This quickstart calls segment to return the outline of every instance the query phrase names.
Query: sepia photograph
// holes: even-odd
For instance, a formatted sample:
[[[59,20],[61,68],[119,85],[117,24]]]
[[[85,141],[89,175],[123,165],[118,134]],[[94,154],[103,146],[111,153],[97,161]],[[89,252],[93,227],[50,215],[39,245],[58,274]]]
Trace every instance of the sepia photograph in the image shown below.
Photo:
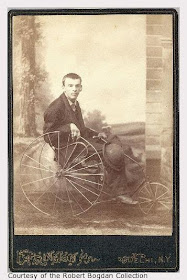
[[[40,16],[13,16],[12,28],[13,58],[13,129],[14,159],[14,225],[16,234],[93,234],[172,235],[172,181],[173,117],[172,20],[172,15],[64,15]]]
[[[175,111],[174,102],[176,94],[174,86],[176,82],[175,71],[175,14],[170,11],[161,13],[130,13],[92,13],[28,12],[23,10],[19,12],[13,11],[10,24],[10,73],[12,133],[12,175],[11,202],[11,218],[12,234],[18,236],[90,236],[173,236],[176,216],[176,182],[174,170],[175,166]]]

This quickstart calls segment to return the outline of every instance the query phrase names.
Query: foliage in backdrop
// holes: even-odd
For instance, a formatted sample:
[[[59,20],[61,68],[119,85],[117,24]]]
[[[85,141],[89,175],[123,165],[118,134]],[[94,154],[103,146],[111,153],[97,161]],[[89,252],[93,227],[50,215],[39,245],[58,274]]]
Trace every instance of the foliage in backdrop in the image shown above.
[[[14,117],[14,134],[21,136],[34,137],[41,133],[43,118],[43,112],[51,100],[50,89],[48,82],[48,74],[45,70],[42,59],[42,50],[44,47],[42,44],[42,27],[40,22],[38,22],[35,16],[18,16],[14,17],[13,28],[13,83]]]

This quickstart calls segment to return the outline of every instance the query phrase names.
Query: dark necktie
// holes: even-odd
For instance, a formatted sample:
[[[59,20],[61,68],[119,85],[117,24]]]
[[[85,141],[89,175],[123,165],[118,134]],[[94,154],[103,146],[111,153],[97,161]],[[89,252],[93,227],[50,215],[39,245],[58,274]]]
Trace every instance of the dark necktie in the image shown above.
[[[75,113],[76,111],[76,105],[73,103],[71,106],[72,109]]]

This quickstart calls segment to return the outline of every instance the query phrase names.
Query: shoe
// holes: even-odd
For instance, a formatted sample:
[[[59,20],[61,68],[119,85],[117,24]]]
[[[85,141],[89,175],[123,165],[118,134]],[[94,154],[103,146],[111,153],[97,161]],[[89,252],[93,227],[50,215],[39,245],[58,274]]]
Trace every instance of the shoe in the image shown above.
[[[117,201],[118,200],[123,203],[128,204],[135,205],[139,202],[135,200],[134,200],[130,197],[125,195],[121,195],[117,197]]]

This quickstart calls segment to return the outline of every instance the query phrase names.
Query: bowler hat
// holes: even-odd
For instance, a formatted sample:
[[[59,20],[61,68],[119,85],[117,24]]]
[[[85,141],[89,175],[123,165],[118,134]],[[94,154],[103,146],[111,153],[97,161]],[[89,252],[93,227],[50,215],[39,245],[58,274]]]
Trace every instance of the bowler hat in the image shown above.
[[[122,169],[124,161],[124,153],[123,149],[120,145],[113,143],[105,143],[103,146],[103,156],[106,163],[113,169],[117,171],[120,171]]]

